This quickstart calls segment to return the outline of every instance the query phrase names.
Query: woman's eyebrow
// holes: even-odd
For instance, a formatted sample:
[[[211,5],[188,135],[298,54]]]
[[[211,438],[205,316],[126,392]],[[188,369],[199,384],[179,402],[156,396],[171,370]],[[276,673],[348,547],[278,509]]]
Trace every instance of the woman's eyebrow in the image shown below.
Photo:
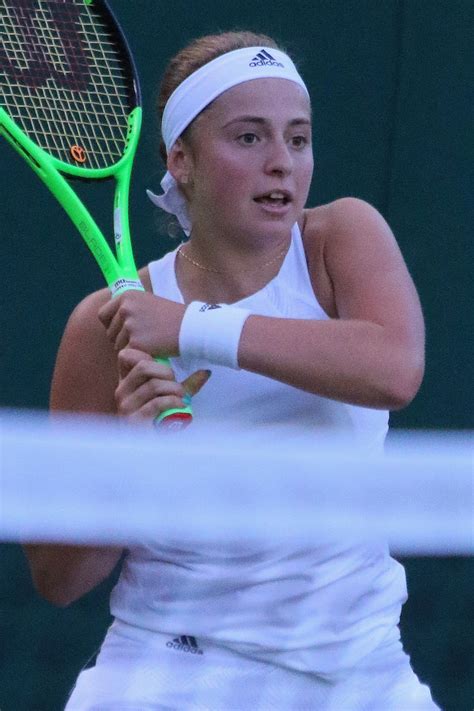
[[[250,115],[245,115],[234,118],[224,125],[224,128],[228,128],[227,127],[237,123],[254,123],[259,125],[263,125],[269,123],[268,119],[262,117]],[[306,125],[311,125],[311,120],[305,116],[300,118],[295,118],[289,121],[289,126]]]
[[[236,123],[255,123],[261,125],[267,122],[265,118],[249,115],[245,115],[243,116],[239,116],[231,120],[224,125],[224,129],[225,128]]]

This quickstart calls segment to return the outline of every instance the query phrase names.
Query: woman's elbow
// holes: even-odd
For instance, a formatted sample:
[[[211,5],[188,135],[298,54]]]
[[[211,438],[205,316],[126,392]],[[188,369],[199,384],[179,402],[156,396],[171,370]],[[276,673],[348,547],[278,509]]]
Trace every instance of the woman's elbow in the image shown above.
[[[25,546],[33,584],[38,594],[52,604],[59,607],[67,607],[101,583],[109,576],[121,558],[123,548],[107,547],[91,548],[93,547],[51,544],[47,545]]]
[[[388,395],[390,401],[388,409],[395,411],[400,410],[408,406],[413,400],[419,391],[424,375],[424,358],[423,354],[419,354],[414,357],[405,360],[401,367],[398,367],[390,379],[391,385]]]

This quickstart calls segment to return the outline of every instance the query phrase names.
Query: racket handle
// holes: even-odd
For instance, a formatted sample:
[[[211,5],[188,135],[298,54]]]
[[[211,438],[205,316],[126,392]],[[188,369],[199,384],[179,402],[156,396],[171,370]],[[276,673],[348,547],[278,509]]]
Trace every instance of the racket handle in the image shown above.
[[[183,429],[191,423],[193,418],[191,405],[187,404],[184,408],[175,408],[164,411],[157,416],[154,421],[154,425],[157,427],[168,430],[178,430]],[[169,367],[170,363],[168,359],[162,358],[155,358],[155,361]],[[184,399],[185,403],[188,399],[190,404],[191,398],[187,395]]]

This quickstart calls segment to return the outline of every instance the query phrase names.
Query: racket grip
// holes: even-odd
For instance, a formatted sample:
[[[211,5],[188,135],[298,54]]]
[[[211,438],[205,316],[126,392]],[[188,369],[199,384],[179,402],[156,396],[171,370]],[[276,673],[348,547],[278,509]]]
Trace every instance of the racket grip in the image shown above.
[[[187,405],[183,408],[175,408],[164,411],[157,416],[154,421],[154,425],[159,428],[173,431],[183,429],[191,423],[193,418],[191,404]],[[162,358],[155,358],[155,361],[169,367],[170,363],[168,359]],[[185,402],[189,398],[185,397]]]

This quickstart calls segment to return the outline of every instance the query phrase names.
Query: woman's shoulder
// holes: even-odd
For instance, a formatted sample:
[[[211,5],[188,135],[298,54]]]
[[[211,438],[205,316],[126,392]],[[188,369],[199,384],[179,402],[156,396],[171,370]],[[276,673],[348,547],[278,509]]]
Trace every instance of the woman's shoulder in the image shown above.
[[[303,233],[308,237],[329,233],[337,233],[346,228],[356,229],[366,222],[378,222],[381,226],[386,224],[382,216],[375,207],[366,201],[356,197],[349,196],[340,198],[325,204],[306,209],[303,215]]]
[[[300,224],[308,267],[313,287],[321,304],[329,315],[336,314],[336,289],[356,278],[366,279],[368,268],[387,270],[400,262],[399,250],[391,230],[380,213],[369,202],[353,197],[345,197],[304,211],[303,220]]]
[[[89,294],[78,303],[69,316],[64,332],[62,340],[62,344],[70,344],[75,348],[84,349],[86,345],[89,352],[110,351],[110,346],[105,329],[99,319],[99,311],[111,298],[110,291],[106,288],[104,288]]]
[[[100,309],[111,297],[108,288],[104,288],[89,294],[78,303],[72,312],[68,323],[85,328],[90,327],[95,325],[96,321],[100,324],[98,320],[98,313]]]
[[[323,205],[305,210],[302,231],[306,253],[309,259],[318,257],[326,260],[332,256],[339,261],[346,258],[350,262],[354,250],[361,254],[367,251],[372,251],[378,244],[382,249],[397,250],[396,240],[389,226],[379,211],[369,203],[361,199],[353,197],[344,197]]]
[[[378,215],[377,211],[368,203],[360,199],[352,197],[343,197],[325,204],[304,210],[302,218],[299,222],[307,260],[311,272],[315,272],[317,277],[321,278],[321,271],[325,272],[327,268],[326,258],[328,250],[333,251],[354,240],[354,235],[364,233],[360,226],[373,218],[373,214]]]
[[[109,340],[105,329],[99,319],[99,310],[111,298],[108,289],[102,289],[90,294],[80,301],[69,317],[60,345],[55,366],[51,390],[51,409],[56,410],[78,412],[92,412],[115,413],[114,394],[117,383],[116,357],[113,346]]]

